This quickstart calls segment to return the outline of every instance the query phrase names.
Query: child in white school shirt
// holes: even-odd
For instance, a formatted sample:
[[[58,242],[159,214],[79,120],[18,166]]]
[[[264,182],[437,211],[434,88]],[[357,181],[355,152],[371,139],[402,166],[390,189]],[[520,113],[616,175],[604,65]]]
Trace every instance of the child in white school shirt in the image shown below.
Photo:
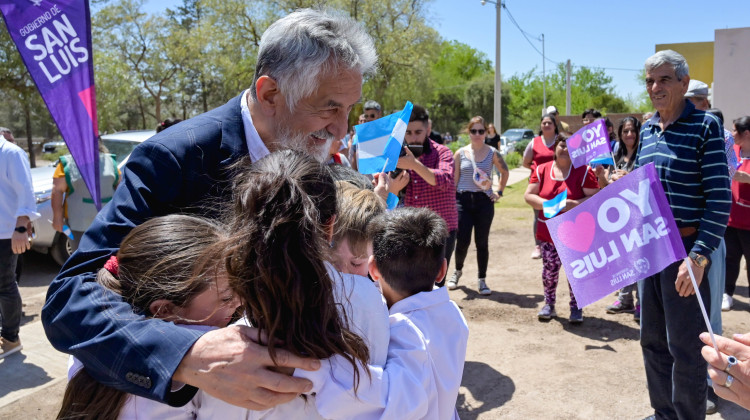
[[[315,403],[321,416],[330,419],[457,419],[456,401],[462,377],[468,338],[468,326],[457,305],[450,300],[446,288],[434,288],[434,283],[444,277],[447,267],[444,255],[444,240],[448,233],[443,219],[432,211],[424,208],[400,208],[375,218],[368,227],[368,237],[372,238],[374,255],[369,260],[370,276],[378,282],[389,307],[390,337],[387,362],[384,368],[369,366],[371,381],[364,374],[357,390],[353,390],[351,364],[339,363],[336,356],[330,359],[316,372],[296,371],[295,376],[307,377],[314,382]]]

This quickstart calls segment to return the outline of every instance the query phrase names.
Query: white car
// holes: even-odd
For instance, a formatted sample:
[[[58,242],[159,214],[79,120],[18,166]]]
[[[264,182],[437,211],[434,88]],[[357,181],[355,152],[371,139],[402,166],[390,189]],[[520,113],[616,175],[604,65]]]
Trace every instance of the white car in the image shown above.
[[[58,162],[54,162],[51,166],[31,168],[32,179],[37,205],[37,210],[42,216],[34,222],[34,229],[35,237],[32,243],[32,249],[38,252],[50,254],[55,261],[61,265],[72,255],[72,246],[67,236],[55,231],[49,221],[52,220],[51,197],[53,182],[53,175]],[[155,130],[140,130],[138,131],[126,131],[112,134],[102,135],[102,142],[108,148],[110,153],[115,154],[118,165],[121,171],[135,147],[155,134]]]

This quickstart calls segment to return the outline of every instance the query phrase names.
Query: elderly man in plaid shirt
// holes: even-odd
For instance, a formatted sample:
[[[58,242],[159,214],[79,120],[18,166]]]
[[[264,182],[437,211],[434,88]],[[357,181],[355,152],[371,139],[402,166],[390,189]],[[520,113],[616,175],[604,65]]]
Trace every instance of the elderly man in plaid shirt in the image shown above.
[[[450,149],[430,139],[429,114],[425,107],[414,105],[406,132],[405,141],[407,145],[406,155],[398,159],[397,167],[404,170],[391,183],[392,192],[400,191],[405,187],[404,205],[408,207],[425,207],[434,211],[444,219],[447,225],[449,232],[445,248],[446,258],[449,264],[454,249],[458,224],[455,188],[453,174],[454,159]],[[438,285],[443,286],[445,278]]]

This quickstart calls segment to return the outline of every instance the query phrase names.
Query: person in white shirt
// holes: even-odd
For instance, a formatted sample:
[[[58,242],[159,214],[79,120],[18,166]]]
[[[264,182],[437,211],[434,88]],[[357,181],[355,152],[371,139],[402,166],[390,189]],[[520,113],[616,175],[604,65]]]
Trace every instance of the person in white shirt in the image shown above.
[[[29,161],[25,152],[9,140],[13,138],[10,130],[5,128],[0,138],[0,207],[0,316],[2,320],[0,332],[0,359],[21,350],[22,346],[19,336],[22,307],[22,303],[16,280],[16,267],[19,255],[30,249],[32,230],[31,221],[41,216],[36,211],[36,205],[31,178]]]
[[[447,235],[447,229],[442,218],[427,208],[399,208],[374,219],[368,227],[368,236],[372,238],[374,255],[369,260],[370,276],[378,282],[390,309],[390,340],[385,368],[369,366],[371,381],[362,380],[356,390],[349,379],[353,374],[350,364],[340,363],[337,356],[325,361],[318,372],[296,371],[295,375],[312,379],[316,406],[322,417],[330,419],[457,419],[456,402],[462,377],[468,338],[468,326],[457,305],[450,301],[446,288],[434,288],[435,282],[443,278],[447,269],[447,263],[444,257],[444,240]]]

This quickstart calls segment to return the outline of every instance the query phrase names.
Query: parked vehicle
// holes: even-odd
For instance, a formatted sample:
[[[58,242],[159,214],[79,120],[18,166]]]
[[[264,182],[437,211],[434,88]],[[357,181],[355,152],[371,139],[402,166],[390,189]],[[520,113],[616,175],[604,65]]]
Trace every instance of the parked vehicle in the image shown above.
[[[55,231],[49,221],[52,220],[51,197],[53,177],[57,162],[51,165],[31,169],[32,178],[38,211],[42,216],[34,222],[35,237],[32,243],[32,249],[38,252],[50,254],[55,261],[61,265],[67,260],[72,253],[72,246],[67,236]],[[126,131],[102,136],[102,142],[109,149],[110,153],[115,154],[118,167],[122,170],[131,153],[136,146],[154,135],[156,131],[150,130],[143,130],[139,131]]]
[[[534,132],[531,129],[517,128],[505,130],[501,136],[501,140],[502,148],[501,153],[504,155],[514,150],[515,146],[517,142],[529,139],[533,139],[535,136]]]
[[[60,148],[67,146],[66,145],[64,141],[51,141],[53,142],[48,142],[43,144],[42,148],[42,152],[45,153],[53,153],[57,152]]]

